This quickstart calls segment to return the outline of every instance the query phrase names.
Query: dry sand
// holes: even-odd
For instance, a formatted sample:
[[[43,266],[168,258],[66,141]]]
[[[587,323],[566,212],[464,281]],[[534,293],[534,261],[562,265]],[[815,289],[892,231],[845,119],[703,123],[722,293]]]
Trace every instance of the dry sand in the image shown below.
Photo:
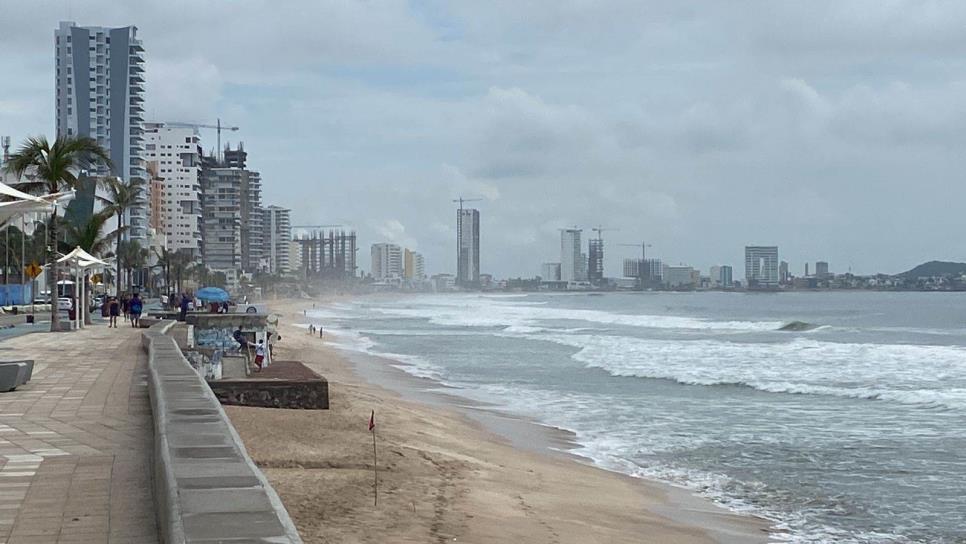
[[[674,488],[609,472],[560,456],[519,450],[457,411],[403,399],[397,394],[363,381],[344,357],[294,324],[302,321],[303,301],[271,305],[280,311],[281,342],[276,350],[276,359],[303,361],[329,380],[331,410],[310,411],[225,407],[251,455],[275,487],[306,543],[432,543],[455,542],[486,543],[644,543],[765,542],[767,538],[765,522],[732,514]],[[373,507],[372,437],[366,428],[371,409],[376,413],[379,488],[378,505]]]

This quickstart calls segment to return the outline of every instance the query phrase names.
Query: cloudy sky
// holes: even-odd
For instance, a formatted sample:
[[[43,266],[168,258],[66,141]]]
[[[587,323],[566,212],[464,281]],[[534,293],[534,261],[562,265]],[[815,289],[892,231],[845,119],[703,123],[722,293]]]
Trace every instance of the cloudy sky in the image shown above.
[[[672,264],[733,264],[741,274],[744,244],[777,244],[795,273],[808,261],[829,260],[833,271],[898,272],[929,259],[965,260],[966,192],[966,3],[886,0],[811,2],[648,2],[640,0],[468,1],[207,1],[0,0],[0,134],[21,138],[53,131],[53,31],[60,19],[101,26],[137,25],[148,55],[147,118],[211,123],[218,117],[243,129],[229,138],[244,141],[252,167],[263,172],[266,202],[293,208],[296,223],[346,223],[359,231],[363,269],[368,267],[368,244],[390,240],[424,252],[429,272],[454,272],[455,211],[451,200],[459,195],[482,198],[482,269],[500,276],[538,274],[540,262],[559,260],[559,227],[608,226],[607,275],[618,275],[620,259],[637,253],[615,244],[648,241],[651,253]],[[205,132],[206,148],[214,146],[214,133]]]

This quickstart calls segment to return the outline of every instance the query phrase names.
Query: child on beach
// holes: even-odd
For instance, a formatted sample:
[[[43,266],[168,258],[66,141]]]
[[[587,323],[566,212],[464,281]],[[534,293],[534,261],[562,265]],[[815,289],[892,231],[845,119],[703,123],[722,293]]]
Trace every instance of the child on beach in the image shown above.
[[[264,340],[259,340],[257,345],[255,349],[255,365],[256,367],[255,372],[260,372],[262,369],[262,364],[264,360],[265,355],[265,351]]]

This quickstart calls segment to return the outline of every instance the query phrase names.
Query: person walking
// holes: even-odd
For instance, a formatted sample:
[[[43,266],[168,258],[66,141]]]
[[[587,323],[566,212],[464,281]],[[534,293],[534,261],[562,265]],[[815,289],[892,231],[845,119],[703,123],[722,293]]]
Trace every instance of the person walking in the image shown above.
[[[143,303],[138,294],[136,292],[129,304],[129,310],[132,327],[137,328],[139,327],[139,322],[143,307]]]
[[[109,327],[117,328],[117,319],[120,313],[120,304],[117,297],[111,297],[109,304]]]
[[[183,292],[180,297],[180,308],[179,321],[183,322],[186,320],[186,316],[189,306],[189,301],[188,296]]]
[[[129,317],[130,307],[130,301],[127,296],[128,295],[123,295],[121,301],[121,309],[123,313],[124,321],[128,321]]]
[[[265,351],[264,340],[259,340],[257,345],[255,349],[255,365],[256,367],[255,372],[260,372],[263,367],[263,363],[265,356]]]

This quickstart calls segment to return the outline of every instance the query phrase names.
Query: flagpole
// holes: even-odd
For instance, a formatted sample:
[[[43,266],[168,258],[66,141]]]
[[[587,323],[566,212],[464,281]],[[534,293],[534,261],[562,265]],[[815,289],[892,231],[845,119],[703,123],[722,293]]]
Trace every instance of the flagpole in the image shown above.
[[[374,411],[372,411],[369,426],[372,435],[373,443],[373,455],[374,461],[373,465],[374,475],[374,507],[377,507],[378,493],[377,459],[376,440],[374,418]]]

